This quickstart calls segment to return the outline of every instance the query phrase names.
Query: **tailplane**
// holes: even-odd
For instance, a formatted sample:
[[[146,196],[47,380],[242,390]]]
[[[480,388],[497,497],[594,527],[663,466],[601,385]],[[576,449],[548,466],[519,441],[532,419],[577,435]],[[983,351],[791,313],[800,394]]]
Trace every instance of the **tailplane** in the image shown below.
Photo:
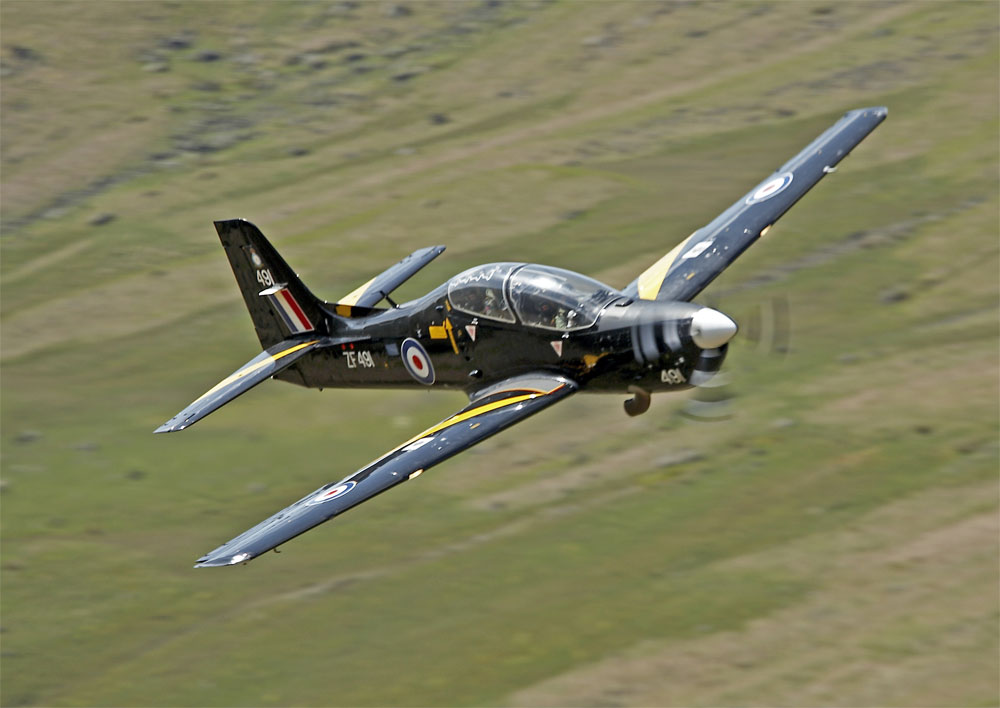
[[[275,377],[304,357],[317,349],[334,348],[363,341],[368,338],[307,337],[286,340],[268,348],[223,380],[153,432],[157,433],[174,432],[185,429],[267,379]]]
[[[292,337],[322,335],[327,334],[329,313],[321,300],[313,295],[255,225],[243,219],[215,221],[216,228],[251,316],[261,345],[266,349]]]

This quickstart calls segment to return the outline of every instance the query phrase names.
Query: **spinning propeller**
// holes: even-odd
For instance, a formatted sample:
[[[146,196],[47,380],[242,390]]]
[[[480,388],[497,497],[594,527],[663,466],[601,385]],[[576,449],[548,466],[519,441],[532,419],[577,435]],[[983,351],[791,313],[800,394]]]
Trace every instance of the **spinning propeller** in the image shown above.
[[[657,309],[651,309],[632,327],[632,340],[636,360],[642,363],[667,367],[662,369],[663,383],[701,385],[713,378],[721,367],[730,340],[738,330],[736,322],[727,315],[713,308],[685,303],[664,303]],[[652,394],[642,387],[633,385],[627,388],[634,397],[624,402],[625,412],[630,416],[636,416],[648,411]],[[687,379],[682,371],[687,371],[691,349],[697,352],[695,362]]]
[[[740,339],[743,344],[743,352],[750,351],[750,357],[739,356],[737,367],[741,364],[746,365],[754,354],[760,355],[784,357],[788,354],[790,342],[790,306],[786,295],[775,296],[764,303],[757,302],[741,318]],[[734,415],[731,402],[734,397],[733,382],[736,375],[728,366],[726,371],[720,371],[715,375],[696,382],[692,376],[692,383],[696,388],[682,409],[681,414],[687,418],[700,422],[717,422],[731,419]],[[723,355],[728,344],[721,349]]]

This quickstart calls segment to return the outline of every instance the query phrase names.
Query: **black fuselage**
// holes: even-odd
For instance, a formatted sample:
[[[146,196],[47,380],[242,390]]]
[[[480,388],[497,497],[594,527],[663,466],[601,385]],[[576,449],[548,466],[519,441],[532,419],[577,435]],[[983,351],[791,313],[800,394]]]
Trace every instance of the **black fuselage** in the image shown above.
[[[329,312],[327,326],[329,335],[357,340],[351,343],[315,351],[275,378],[315,388],[338,387],[426,387],[405,366],[400,348],[408,338],[418,341],[429,357],[434,373],[433,386],[475,392],[503,379],[525,373],[543,371],[562,374],[578,382],[582,391],[625,393],[631,385],[650,392],[688,388],[699,370],[710,376],[722,362],[724,350],[701,350],[690,337],[691,316],[701,307],[690,303],[631,300],[623,296],[610,301],[601,311],[596,323],[585,329],[567,332],[479,317],[455,309],[448,300],[447,285],[442,285],[418,300],[361,317],[341,317]]]

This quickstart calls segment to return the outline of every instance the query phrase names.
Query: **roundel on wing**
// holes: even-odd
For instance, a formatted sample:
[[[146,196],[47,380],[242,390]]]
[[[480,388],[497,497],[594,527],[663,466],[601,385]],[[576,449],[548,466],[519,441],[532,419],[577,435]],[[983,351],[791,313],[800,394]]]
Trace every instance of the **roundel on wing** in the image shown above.
[[[775,177],[761,185],[745,202],[749,205],[769,199],[782,191],[792,182],[794,176],[792,172],[787,172],[779,176]]]
[[[408,337],[401,345],[400,352],[406,369],[414,379],[423,384],[430,385],[435,382],[435,373],[430,357],[417,340]]]
[[[309,499],[306,504],[313,505],[332,500],[345,494],[352,490],[356,485],[356,481],[348,481],[322,490]]]

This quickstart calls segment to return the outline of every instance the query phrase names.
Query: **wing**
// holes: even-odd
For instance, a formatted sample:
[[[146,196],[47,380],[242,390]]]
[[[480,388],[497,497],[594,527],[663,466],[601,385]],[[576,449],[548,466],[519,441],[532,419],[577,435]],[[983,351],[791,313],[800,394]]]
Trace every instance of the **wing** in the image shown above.
[[[560,376],[540,373],[513,378],[479,392],[468,406],[339,482],[327,484],[199,559],[195,567],[226,566],[245,562],[274,548],[349,509],[407,480],[417,476],[432,466],[464,450],[568,396],[579,388],[574,382]]]
[[[339,300],[335,305],[365,308],[373,307],[398,287],[445,250],[445,246],[435,246],[417,250],[358,288]]]
[[[825,175],[834,171],[837,164],[887,117],[886,107],[872,107],[850,111],[799,153],[706,226],[696,231],[643,273],[624,290],[626,295],[643,299],[689,301],[699,293],[767,230],[779,218]]]

